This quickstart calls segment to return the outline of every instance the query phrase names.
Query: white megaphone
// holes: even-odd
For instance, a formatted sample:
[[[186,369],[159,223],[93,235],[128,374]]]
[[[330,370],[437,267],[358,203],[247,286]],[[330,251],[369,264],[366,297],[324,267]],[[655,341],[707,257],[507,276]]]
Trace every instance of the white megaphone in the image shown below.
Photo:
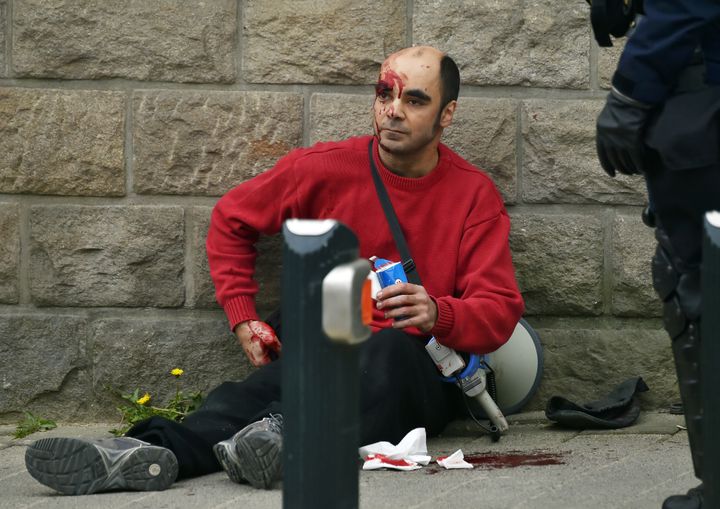
[[[441,344],[433,337],[426,345],[426,350],[433,359],[445,382],[456,383],[470,400],[468,409],[472,415],[477,414],[490,420],[494,425],[493,436],[497,439],[509,427],[504,415],[518,412],[532,397],[538,388],[542,374],[542,348],[537,334],[524,319],[520,319],[509,339],[503,346],[491,353],[482,356],[474,355],[463,357],[454,350]]]
[[[497,398],[496,403],[504,415],[508,415],[519,412],[529,401],[536,392],[539,386],[543,370],[543,362],[542,347],[537,333],[525,320],[521,318],[508,341],[501,347],[495,351],[485,355],[486,363],[494,370]]]

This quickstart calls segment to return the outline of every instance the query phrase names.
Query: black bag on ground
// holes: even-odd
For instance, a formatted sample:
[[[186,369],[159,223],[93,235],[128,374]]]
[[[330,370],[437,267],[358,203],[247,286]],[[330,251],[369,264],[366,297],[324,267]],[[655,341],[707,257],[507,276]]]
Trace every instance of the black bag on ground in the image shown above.
[[[640,412],[640,406],[637,395],[650,389],[641,377],[637,376],[627,380],[616,387],[604,398],[581,404],[574,403],[561,396],[552,396],[546,405],[545,414],[548,419],[562,426],[577,429],[615,429],[629,426],[635,422]]]

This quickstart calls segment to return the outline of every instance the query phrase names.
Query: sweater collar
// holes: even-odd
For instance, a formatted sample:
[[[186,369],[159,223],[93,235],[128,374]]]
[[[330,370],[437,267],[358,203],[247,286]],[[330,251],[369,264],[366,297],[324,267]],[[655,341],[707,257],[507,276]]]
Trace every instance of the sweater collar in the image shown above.
[[[377,139],[373,137],[373,157],[382,179],[385,184],[395,188],[407,190],[424,189],[430,187],[443,178],[447,171],[449,161],[450,153],[449,149],[442,143],[438,145],[439,158],[436,166],[425,176],[413,178],[403,177],[396,174],[387,169],[380,159]]]

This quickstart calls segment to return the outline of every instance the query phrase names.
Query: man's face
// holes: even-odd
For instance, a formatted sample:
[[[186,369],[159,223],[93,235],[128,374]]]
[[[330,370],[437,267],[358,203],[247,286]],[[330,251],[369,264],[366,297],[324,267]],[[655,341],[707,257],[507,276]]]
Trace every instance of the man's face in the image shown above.
[[[441,53],[431,48],[410,48],[390,56],[383,64],[376,87],[376,97],[374,103],[374,128],[382,149],[395,155],[408,155],[418,151],[433,141],[441,132],[440,102],[441,98],[440,65]]]

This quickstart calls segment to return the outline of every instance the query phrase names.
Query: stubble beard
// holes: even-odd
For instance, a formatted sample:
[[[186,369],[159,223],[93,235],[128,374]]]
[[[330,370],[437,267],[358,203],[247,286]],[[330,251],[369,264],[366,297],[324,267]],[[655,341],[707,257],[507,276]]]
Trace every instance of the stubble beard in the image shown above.
[[[432,142],[441,130],[440,121],[436,121],[429,132],[427,132],[419,138],[410,141],[406,144],[400,144],[396,146],[389,146],[383,142],[382,136],[380,134],[381,130],[376,127],[376,138],[377,136],[379,146],[386,152],[395,156],[406,156],[414,154],[418,154],[427,146],[432,143]]]

